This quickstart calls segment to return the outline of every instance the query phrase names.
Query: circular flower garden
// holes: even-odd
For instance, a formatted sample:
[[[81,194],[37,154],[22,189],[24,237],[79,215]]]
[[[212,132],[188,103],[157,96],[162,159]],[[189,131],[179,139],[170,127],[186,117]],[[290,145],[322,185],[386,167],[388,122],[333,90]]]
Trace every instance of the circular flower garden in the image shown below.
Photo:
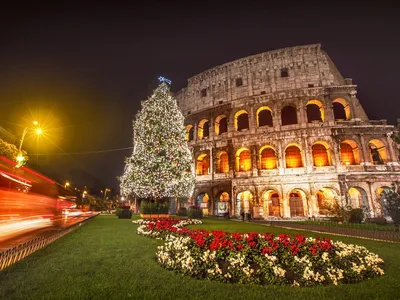
[[[311,238],[296,234],[292,237],[286,234],[275,236],[270,233],[261,234],[253,232],[244,234],[235,232],[231,233],[219,230],[208,231],[188,229],[183,226],[194,224],[201,224],[201,220],[189,219],[153,219],[132,221],[140,225],[137,230],[138,234],[164,240],[166,244],[158,247],[156,255],[158,262],[168,269],[175,270],[191,277],[234,283],[275,284],[281,285],[288,284],[295,286],[309,286],[345,283],[352,283],[383,275],[383,260],[377,255],[368,251],[365,247],[333,241],[327,238]]]

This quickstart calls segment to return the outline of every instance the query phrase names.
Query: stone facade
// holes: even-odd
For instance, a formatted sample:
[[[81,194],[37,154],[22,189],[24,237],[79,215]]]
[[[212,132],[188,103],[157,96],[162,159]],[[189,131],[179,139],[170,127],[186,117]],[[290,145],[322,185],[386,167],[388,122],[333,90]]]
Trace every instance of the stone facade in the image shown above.
[[[343,77],[319,44],[276,50],[248,57],[221,65],[189,78],[187,87],[179,91],[175,96],[185,117],[187,136],[196,166],[197,182],[192,201],[203,207],[204,213],[212,215],[228,214],[239,216],[242,212],[251,213],[254,218],[299,218],[328,215],[331,207],[336,203],[362,207],[370,217],[380,216],[382,212],[380,193],[393,182],[400,181],[400,167],[398,159],[398,150],[391,137],[396,128],[383,120],[375,121],[369,120],[356,96],[357,88],[350,79]]]

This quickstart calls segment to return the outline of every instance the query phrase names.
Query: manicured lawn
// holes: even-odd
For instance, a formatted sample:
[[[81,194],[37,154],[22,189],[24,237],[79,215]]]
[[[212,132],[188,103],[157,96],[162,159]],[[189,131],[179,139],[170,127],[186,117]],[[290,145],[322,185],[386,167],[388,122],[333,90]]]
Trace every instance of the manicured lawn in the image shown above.
[[[380,255],[385,261],[386,276],[356,284],[324,287],[300,288],[272,286],[238,285],[226,284],[202,280],[196,280],[167,270],[159,266],[155,259],[156,247],[162,243],[161,241],[137,235],[135,231],[138,225],[133,225],[130,220],[118,219],[114,216],[98,216],[87,224],[0,273],[0,299],[125,299],[348,299],[398,299],[400,287],[400,244],[394,244],[334,236],[330,238],[348,243],[357,243]],[[219,229],[245,232],[249,231],[281,233],[294,233],[294,231],[248,223],[211,219],[204,219],[204,225],[191,227],[210,229]],[[316,234],[300,232],[309,236],[315,236]]]
[[[302,224],[319,225],[333,227],[352,228],[359,229],[372,230],[389,231],[393,231],[395,230],[395,226],[390,224],[386,225],[371,224],[365,223],[358,224],[356,223],[344,223],[340,224],[337,222],[317,221],[300,221],[296,223]]]

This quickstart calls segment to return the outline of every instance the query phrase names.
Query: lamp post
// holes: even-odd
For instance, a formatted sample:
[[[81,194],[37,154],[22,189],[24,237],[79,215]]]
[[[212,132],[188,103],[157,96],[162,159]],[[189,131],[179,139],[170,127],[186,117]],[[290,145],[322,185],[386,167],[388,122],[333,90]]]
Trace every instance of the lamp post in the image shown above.
[[[68,189],[66,188],[70,186],[70,185],[69,181],[66,181],[65,184],[65,189]]]
[[[16,159],[18,163],[16,167],[18,167],[22,166],[25,160],[24,156],[22,154],[22,147],[25,137],[27,133],[30,128],[28,125],[24,130],[22,135],[19,147],[19,151],[18,154],[17,159]],[[41,135],[43,132],[41,128],[39,127],[37,127],[35,128],[35,132],[37,135]],[[33,125],[38,126],[38,122],[34,120]]]

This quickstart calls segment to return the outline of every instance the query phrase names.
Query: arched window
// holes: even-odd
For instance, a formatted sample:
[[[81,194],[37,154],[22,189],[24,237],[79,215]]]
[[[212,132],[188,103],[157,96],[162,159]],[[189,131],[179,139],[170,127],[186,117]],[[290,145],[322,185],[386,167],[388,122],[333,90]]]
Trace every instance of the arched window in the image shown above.
[[[265,147],[261,149],[260,154],[260,160],[261,164],[260,168],[263,169],[275,169],[277,166],[277,159],[275,151],[270,147]]]
[[[301,153],[300,149],[296,146],[290,146],[288,147],[287,147],[285,152],[286,168],[296,168],[303,167],[302,156],[301,158]]]
[[[238,111],[235,115],[234,126],[235,124],[235,129],[238,131],[249,129],[249,124],[248,113],[244,110],[240,110],[242,111]]]
[[[194,137],[194,130],[193,125],[187,125],[186,128],[186,140],[190,142],[191,141],[193,141]]]
[[[316,122],[323,122],[324,120],[324,110],[323,106],[321,102],[317,100],[309,100],[306,106],[307,112],[307,118],[309,123]]]
[[[331,165],[330,161],[330,157],[328,151],[328,149],[322,144],[317,143],[319,144],[314,144],[312,147],[312,151],[314,166],[319,167],[323,166],[327,166]]]
[[[266,106],[262,107],[260,107],[257,111],[257,126],[260,127],[264,126],[268,126],[272,127],[273,126],[272,113],[270,108]]]
[[[288,125],[297,124],[297,115],[296,108],[292,106],[287,106],[283,108],[281,112],[281,121],[283,126]]]
[[[215,121],[215,131],[216,135],[220,135],[227,132],[228,130],[228,124],[227,120],[228,120],[226,116],[225,115],[221,115],[217,117]]]
[[[217,173],[228,173],[229,171],[229,160],[228,155],[226,151],[221,151],[217,156]]]
[[[351,119],[350,112],[350,106],[345,99],[341,98],[338,98],[332,101],[334,102],[332,103],[334,115],[335,120],[349,120]]]
[[[198,135],[199,139],[209,138],[209,121],[205,119],[204,119],[200,121],[198,127]]]
[[[198,175],[208,175],[209,173],[209,158],[207,154],[202,154],[197,157],[196,173]]]
[[[374,139],[369,142],[370,156],[371,163],[375,165],[381,165],[386,163],[388,156],[387,158],[387,153],[386,148],[382,141],[378,140],[379,139]]]
[[[356,165],[360,164],[360,157],[358,145],[353,141],[349,140],[346,140],[341,142],[340,146],[340,150],[341,160],[343,165]]]
[[[252,164],[250,151],[248,149],[244,148],[241,149],[236,152],[236,171],[242,172],[249,171],[252,169]]]

